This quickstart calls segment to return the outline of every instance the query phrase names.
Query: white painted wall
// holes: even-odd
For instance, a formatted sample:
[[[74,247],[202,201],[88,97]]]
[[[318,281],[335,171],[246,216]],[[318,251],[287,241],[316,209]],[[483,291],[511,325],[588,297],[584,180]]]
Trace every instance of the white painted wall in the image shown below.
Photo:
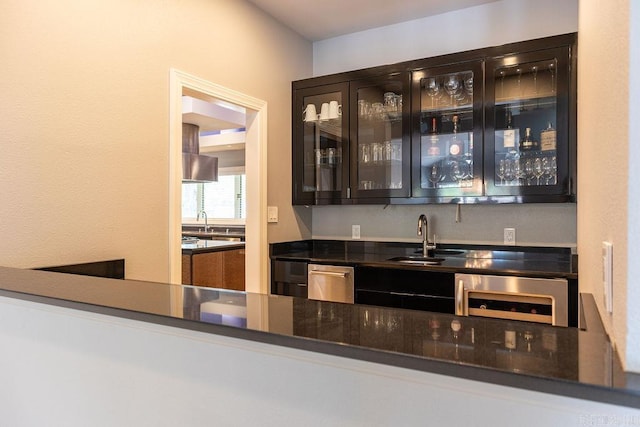
[[[629,154],[634,155],[636,149],[631,149],[629,125],[634,126],[637,122],[630,114],[629,80],[636,77],[630,74],[629,55],[630,51],[629,34],[631,2],[627,0],[600,2],[596,0],[581,0],[579,20],[578,107],[578,134],[579,138],[578,161],[578,189],[579,193],[578,218],[578,250],[580,261],[579,275],[581,291],[593,293],[607,330],[616,343],[627,369],[640,372],[638,346],[628,346],[627,334],[637,323],[638,317],[627,318],[627,309],[635,313],[640,300],[637,294],[626,294],[637,280],[632,269],[628,271],[627,255],[630,232],[636,225],[628,229],[629,217],[628,195],[637,192],[637,188],[631,187]],[[614,263],[613,280],[613,316],[606,313],[603,298],[602,241],[610,241],[613,245]],[[630,354],[635,363],[630,365],[625,362]],[[629,203],[637,197],[631,196]]]
[[[168,282],[169,69],[175,68],[269,103],[268,204],[279,206],[280,223],[268,226],[269,240],[294,240],[306,236],[296,224],[300,219],[290,205],[290,129],[291,81],[311,75],[312,65],[312,45],[247,2],[236,0],[144,0],[124,1],[70,0],[63,3],[47,0],[5,0],[0,7],[0,94],[0,143],[3,149],[0,158],[0,266],[31,267],[125,257],[128,278]]]
[[[444,14],[346,35],[313,43],[315,76],[492,46],[578,31],[578,0],[503,0],[487,4]],[[494,244],[503,244],[503,227],[516,227],[517,244],[527,244],[576,247],[576,205],[535,205],[535,214],[532,206],[462,206],[462,223],[455,223],[455,207],[439,205],[422,206],[373,207],[349,206],[337,208],[313,207],[312,232],[314,238],[328,238],[351,239],[351,224],[362,224],[362,239],[377,240],[415,240],[417,217],[426,212],[432,220],[434,231],[442,242],[468,242]]]
[[[574,32],[578,30],[578,0],[501,0],[487,4],[438,15],[350,34],[313,43],[313,62],[314,76],[323,75],[451,53],[560,34]]]
[[[628,120],[629,144],[629,165],[640,165],[640,146],[638,140],[637,118],[640,117],[640,82],[635,76],[640,75],[640,3],[631,1],[629,20],[630,26],[629,49],[629,117],[634,119]],[[634,243],[638,242],[640,238],[640,191],[640,170],[636,167],[629,167],[628,204],[628,240]],[[635,309],[627,309],[626,325],[640,325],[640,312],[635,308],[640,306],[640,288],[637,284],[640,273],[640,262],[631,262],[626,264],[627,270],[626,280],[621,281],[625,284],[627,295],[627,306]],[[626,358],[627,369],[636,372],[640,372],[640,330],[636,327],[627,327]],[[635,260],[640,259],[640,245],[631,243],[628,247],[628,259]]]
[[[574,426],[595,425],[610,420],[635,422],[640,416],[640,411],[627,408],[454,378],[173,328],[0,297],[0,341],[4,344],[0,356],[0,411],[3,425],[20,426],[49,425],[80,426],[159,426],[194,425],[275,426],[287,425],[396,426]]]

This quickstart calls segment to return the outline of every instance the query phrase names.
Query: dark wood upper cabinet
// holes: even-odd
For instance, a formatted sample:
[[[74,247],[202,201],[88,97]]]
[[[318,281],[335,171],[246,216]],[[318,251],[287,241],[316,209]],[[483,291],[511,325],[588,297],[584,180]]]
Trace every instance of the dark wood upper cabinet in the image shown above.
[[[546,38],[298,81],[292,83],[293,154],[293,205],[328,204],[506,203],[551,202],[574,202],[576,193],[576,33]]]

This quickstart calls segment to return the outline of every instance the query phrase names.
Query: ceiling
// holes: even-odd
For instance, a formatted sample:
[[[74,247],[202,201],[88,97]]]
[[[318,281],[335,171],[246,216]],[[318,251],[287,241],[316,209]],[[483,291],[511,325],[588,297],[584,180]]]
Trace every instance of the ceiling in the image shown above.
[[[249,0],[282,23],[307,39],[312,41],[316,41],[351,33],[439,14],[493,2],[498,0],[319,0]]]

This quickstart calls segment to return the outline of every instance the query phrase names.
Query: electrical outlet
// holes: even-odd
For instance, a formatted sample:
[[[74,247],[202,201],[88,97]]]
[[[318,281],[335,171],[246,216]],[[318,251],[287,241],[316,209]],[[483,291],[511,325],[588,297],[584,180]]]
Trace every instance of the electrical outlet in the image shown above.
[[[352,239],[360,239],[361,236],[360,231],[360,225],[352,225]]]
[[[516,229],[514,228],[504,228],[504,245],[515,245],[516,243]]]
[[[278,221],[278,207],[276,206],[268,206],[267,212],[268,216],[267,221],[269,223],[277,223]]]

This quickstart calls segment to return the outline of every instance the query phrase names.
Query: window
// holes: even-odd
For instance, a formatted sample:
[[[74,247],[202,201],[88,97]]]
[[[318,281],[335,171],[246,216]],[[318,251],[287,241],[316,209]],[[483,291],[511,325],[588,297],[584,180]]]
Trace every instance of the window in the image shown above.
[[[182,183],[182,214],[183,222],[187,219],[195,219],[200,211],[204,210],[209,219],[246,219],[246,177],[244,173],[239,175],[220,175],[217,182],[201,183]]]

